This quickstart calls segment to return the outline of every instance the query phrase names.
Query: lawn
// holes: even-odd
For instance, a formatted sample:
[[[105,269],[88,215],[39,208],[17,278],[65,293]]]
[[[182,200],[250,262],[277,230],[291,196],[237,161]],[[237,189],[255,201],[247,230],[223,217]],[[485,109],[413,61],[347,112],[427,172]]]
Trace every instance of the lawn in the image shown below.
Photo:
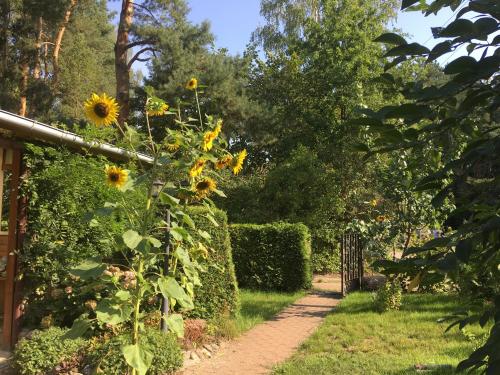
[[[242,333],[250,329],[260,323],[270,319],[286,307],[291,304],[299,298],[305,295],[304,291],[292,293],[267,292],[244,290],[240,290],[241,310],[239,315],[235,320],[236,329],[238,333]]]
[[[318,330],[302,346],[298,353],[289,360],[275,369],[274,375],[335,374],[391,375],[400,374],[454,374],[453,367],[473,350],[475,343],[455,328],[444,334],[447,323],[440,324],[435,321],[457,309],[456,297],[441,295],[404,295],[401,311],[393,311],[381,314],[371,311],[371,293],[351,293],[343,300],[339,308],[329,316]],[[418,372],[414,369],[415,364],[436,365],[446,365],[432,371]],[[483,333],[473,326],[469,331],[479,337]]]

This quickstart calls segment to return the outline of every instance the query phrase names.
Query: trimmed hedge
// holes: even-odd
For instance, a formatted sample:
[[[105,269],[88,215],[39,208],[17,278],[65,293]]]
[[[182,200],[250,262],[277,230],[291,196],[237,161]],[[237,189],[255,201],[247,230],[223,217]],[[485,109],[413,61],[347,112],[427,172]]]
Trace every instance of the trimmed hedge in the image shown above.
[[[206,230],[212,237],[210,246],[212,249],[209,253],[205,265],[207,272],[200,273],[200,277],[202,286],[195,288],[195,296],[194,301],[195,309],[188,313],[189,317],[207,319],[215,319],[223,315],[229,315],[234,316],[239,310],[238,288],[236,280],[226,213],[222,210],[212,209],[213,215],[219,226],[214,226],[206,216],[209,211],[204,207],[190,207],[189,212],[198,229]]]
[[[264,225],[242,224],[231,225],[230,230],[232,247],[237,279],[240,287],[263,290],[296,291],[302,289],[310,288],[312,276],[311,269],[311,236],[307,227],[302,224],[274,223]]]

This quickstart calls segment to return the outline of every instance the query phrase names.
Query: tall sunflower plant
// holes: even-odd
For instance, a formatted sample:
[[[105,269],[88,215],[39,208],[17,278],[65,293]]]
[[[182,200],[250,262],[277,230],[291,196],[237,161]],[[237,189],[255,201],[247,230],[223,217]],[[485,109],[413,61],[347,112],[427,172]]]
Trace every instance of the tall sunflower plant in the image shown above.
[[[222,171],[228,170],[235,175],[241,172],[247,154],[245,149],[234,156],[226,150],[227,144],[222,135],[223,123],[221,119],[201,114],[198,96],[198,81],[193,77],[186,85],[186,89],[193,93],[198,119],[183,118],[183,110],[179,108],[172,109],[165,101],[157,97],[149,89],[144,111],[144,128],[148,130],[144,141],[140,146],[130,140],[129,145],[136,167],[135,173],[116,165],[108,165],[104,171],[103,182],[121,191],[121,201],[109,202],[96,212],[90,221],[90,227],[99,226],[101,216],[116,215],[126,218],[126,229],[120,236],[103,239],[103,243],[113,246],[117,255],[113,260],[89,259],[70,271],[72,278],[84,289],[97,290],[96,298],[86,302],[87,312],[76,319],[66,337],[74,338],[105,330],[116,332],[130,332],[129,344],[122,346],[122,353],[132,375],[147,373],[152,361],[152,353],[142,342],[142,335],[149,312],[160,309],[161,304],[168,305],[167,312],[163,308],[162,319],[169,329],[179,336],[183,336],[183,311],[193,309],[194,289],[200,285],[199,272],[204,271],[201,260],[210,250],[210,235],[196,226],[186,209],[192,205],[204,205],[209,209],[207,217],[214,225],[218,225],[211,212],[214,205],[210,198],[212,194],[225,195],[217,187],[217,181]],[[106,94],[94,94],[85,104],[85,112],[89,120],[97,127],[114,127],[122,140],[130,138],[127,125],[122,126],[117,122],[118,106],[115,100]],[[160,142],[154,140],[149,120],[152,116],[176,116],[175,127],[168,130],[165,138]],[[138,149],[150,155],[152,162],[146,163],[138,158]],[[131,203],[130,196],[140,196],[141,207]],[[170,220],[164,218],[167,209]]]

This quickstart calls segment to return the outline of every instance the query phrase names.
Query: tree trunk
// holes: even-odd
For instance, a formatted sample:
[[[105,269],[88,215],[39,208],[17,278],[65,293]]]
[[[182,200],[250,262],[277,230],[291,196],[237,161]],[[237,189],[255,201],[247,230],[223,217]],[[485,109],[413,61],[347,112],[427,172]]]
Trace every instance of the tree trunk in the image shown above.
[[[43,19],[42,17],[38,17],[36,24],[36,28],[37,34],[35,44],[35,59],[33,71],[33,78],[37,80],[40,79],[41,73],[41,49],[42,45],[43,27]]]
[[[58,29],[54,43],[54,48],[52,56],[53,70],[54,77],[53,78],[53,83],[55,87],[58,83],[59,73],[59,64],[58,64],[61,46],[64,34],[71,17],[72,13],[74,9],[77,4],[77,0],[71,0],[70,4]]]
[[[8,41],[9,37],[10,15],[10,0],[5,0],[0,2],[0,8],[2,16],[2,27],[0,39],[1,46],[0,47],[2,51],[2,74],[5,75],[8,69],[8,59],[9,45]]]
[[[21,76],[19,84],[20,102],[18,114],[21,116],[25,117],[27,112],[27,92],[29,72],[29,65],[27,60],[22,59],[20,65]]]
[[[129,34],[133,19],[133,0],[123,0],[119,23],[115,48],[115,64],[116,86],[116,98],[120,108],[118,121],[121,126],[129,117],[130,82],[128,62],[128,52]]]

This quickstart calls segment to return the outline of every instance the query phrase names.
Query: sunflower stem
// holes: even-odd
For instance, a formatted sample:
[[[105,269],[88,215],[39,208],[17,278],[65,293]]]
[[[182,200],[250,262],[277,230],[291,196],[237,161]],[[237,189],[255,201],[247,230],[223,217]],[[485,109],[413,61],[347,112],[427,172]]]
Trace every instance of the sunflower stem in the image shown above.
[[[198,92],[196,88],[195,90],[195,95],[197,106],[198,113],[199,117],[200,125],[201,129],[203,129],[203,123],[202,118],[200,105],[198,96]]]

